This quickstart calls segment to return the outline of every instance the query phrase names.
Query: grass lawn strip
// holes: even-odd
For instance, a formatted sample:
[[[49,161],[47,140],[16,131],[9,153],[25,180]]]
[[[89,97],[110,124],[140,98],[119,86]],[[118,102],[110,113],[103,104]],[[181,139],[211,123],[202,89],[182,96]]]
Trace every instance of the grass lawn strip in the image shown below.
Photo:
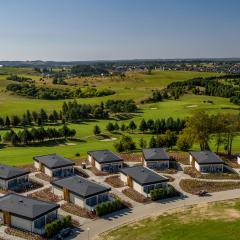
[[[238,198],[237,200],[223,201],[215,203],[202,204],[184,209],[176,209],[172,211],[156,217],[147,218],[143,220],[137,221],[130,224],[124,225],[119,228],[113,230],[102,234],[97,240],[119,240],[123,239],[132,240],[159,240],[157,239],[166,240],[216,240],[214,239],[223,240],[238,240],[240,232],[240,201]]]

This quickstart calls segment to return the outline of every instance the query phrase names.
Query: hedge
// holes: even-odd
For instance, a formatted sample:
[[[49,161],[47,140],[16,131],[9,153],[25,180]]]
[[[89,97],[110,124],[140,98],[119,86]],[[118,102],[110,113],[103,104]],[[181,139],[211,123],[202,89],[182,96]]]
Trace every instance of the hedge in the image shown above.
[[[178,196],[179,194],[179,192],[175,190],[175,188],[173,186],[169,185],[168,186],[165,190],[165,188],[161,188],[155,189],[150,191],[150,196],[151,200],[155,201],[158,200],[167,198],[172,197]]]
[[[120,200],[118,199],[114,199],[116,200],[104,202],[97,205],[96,208],[96,215],[98,216],[102,216],[107,214],[118,210],[122,208],[122,205]]]
[[[73,226],[72,225],[72,220],[71,216],[67,216],[61,219],[56,220],[50,223],[46,224],[45,228],[46,234],[46,235],[48,238],[53,236],[57,234],[60,230],[65,228]]]

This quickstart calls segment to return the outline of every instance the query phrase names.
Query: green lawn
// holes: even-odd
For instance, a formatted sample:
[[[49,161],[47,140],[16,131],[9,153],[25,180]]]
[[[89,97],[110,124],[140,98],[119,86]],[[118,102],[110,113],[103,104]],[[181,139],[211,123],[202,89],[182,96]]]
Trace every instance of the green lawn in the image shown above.
[[[124,226],[111,232],[99,239],[110,240],[186,240],[238,240],[240,235],[240,223],[239,200],[237,200],[235,206],[233,201],[212,204],[207,207],[204,206],[187,210],[183,212],[165,216],[143,220],[135,223]]]

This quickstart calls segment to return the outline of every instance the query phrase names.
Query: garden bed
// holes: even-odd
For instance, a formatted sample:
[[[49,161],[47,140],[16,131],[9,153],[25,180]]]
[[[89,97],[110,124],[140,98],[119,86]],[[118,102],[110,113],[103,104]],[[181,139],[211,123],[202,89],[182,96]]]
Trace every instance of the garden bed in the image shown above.
[[[30,184],[28,186],[22,187],[18,189],[14,190],[14,192],[18,193],[22,193],[30,191],[43,187],[43,184],[40,183],[32,180],[29,181]]]
[[[89,178],[89,175],[83,170],[79,168],[74,167],[76,168],[74,168],[74,172],[77,176],[78,175],[84,178]]]
[[[94,167],[89,168],[90,172],[91,170],[93,174],[97,176],[107,176],[112,175],[110,173],[106,172],[100,171],[96,168]]]
[[[33,173],[33,172],[37,172],[37,170],[34,166],[33,164],[28,164],[30,165],[24,165],[20,168],[22,168]]]
[[[180,163],[185,165],[189,165],[189,154],[185,152],[169,151],[168,154],[169,156],[178,162],[180,162]]]
[[[48,188],[47,188],[40,191],[38,191],[28,195],[28,196],[39,199],[44,200],[46,200],[52,202],[58,202],[62,200],[62,198],[58,196],[53,194],[51,188],[52,187]]]
[[[105,180],[105,182],[112,186],[113,187],[117,188],[124,187],[124,183],[121,181],[119,176],[109,176],[111,177],[107,177]]]
[[[240,180],[240,176],[238,174],[234,173],[209,173],[203,174],[199,172],[193,167],[185,167],[184,169],[184,173],[192,177],[192,178],[207,179],[214,179],[218,180],[223,179],[231,179]]]
[[[142,154],[140,153],[119,153],[119,156],[123,159],[124,159],[125,162],[142,162],[142,159],[141,161]]]
[[[70,214],[85,218],[93,219],[96,218],[96,214],[95,213],[82,208],[81,207],[76,205],[72,203],[66,203],[61,205],[61,209],[65,211],[66,212],[70,213]]]
[[[131,188],[126,188],[128,189],[125,189],[121,192],[131,199],[139,203],[149,203],[151,200],[138,192]]]
[[[54,180],[56,180],[56,179],[47,175],[43,173],[38,173],[34,176],[40,179],[45,181],[50,182]]]
[[[233,182],[227,181],[229,182],[205,181],[201,181],[194,179],[182,179],[180,182],[180,187],[186,192],[193,194],[198,194],[200,190],[205,190],[208,192],[216,192],[223,191],[227,190],[240,189],[240,182]]]
[[[171,176],[167,175],[162,174],[164,175],[163,176],[169,179],[169,182],[171,182],[175,181],[175,178]]]
[[[172,174],[176,174],[178,172],[177,169],[173,168],[170,168],[166,169],[155,169],[153,170],[159,173]]]
[[[5,233],[13,236],[23,238],[29,240],[45,240],[45,238],[44,238],[39,235],[26,231],[25,231],[18,229],[9,227],[5,229]]]

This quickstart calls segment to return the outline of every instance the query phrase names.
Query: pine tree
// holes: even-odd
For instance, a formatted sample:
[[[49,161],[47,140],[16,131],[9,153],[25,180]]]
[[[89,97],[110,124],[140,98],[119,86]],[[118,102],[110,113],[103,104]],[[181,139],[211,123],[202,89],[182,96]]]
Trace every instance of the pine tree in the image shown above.
[[[99,126],[97,125],[95,125],[93,131],[94,135],[99,135],[101,132],[101,130]]]
[[[134,121],[132,121],[129,123],[129,127],[132,131],[133,132],[137,127]]]
[[[152,136],[149,142],[149,148],[155,148],[156,146],[156,140],[154,136]]]
[[[148,127],[147,128],[147,124],[145,120],[146,119],[142,119],[139,126],[139,130],[143,132],[145,132],[146,131]]]

